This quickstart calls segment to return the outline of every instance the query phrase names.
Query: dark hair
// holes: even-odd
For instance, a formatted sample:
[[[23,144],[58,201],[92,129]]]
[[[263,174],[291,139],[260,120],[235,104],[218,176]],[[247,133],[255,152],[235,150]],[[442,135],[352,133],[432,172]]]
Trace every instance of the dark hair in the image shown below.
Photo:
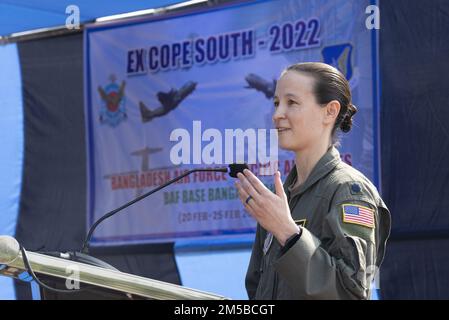
[[[286,68],[283,73],[290,71],[294,71],[311,75],[315,80],[314,89],[314,93],[317,103],[323,106],[333,100],[337,100],[341,106],[340,110],[335,122],[332,132],[332,137],[334,144],[336,141],[336,130],[339,129],[345,133],[350,131],[352,126],[352,117],[357,112],[357,108],[352,104],[349,83],[343,74],[335,68],[325,63],[312,62],[294,64]]]

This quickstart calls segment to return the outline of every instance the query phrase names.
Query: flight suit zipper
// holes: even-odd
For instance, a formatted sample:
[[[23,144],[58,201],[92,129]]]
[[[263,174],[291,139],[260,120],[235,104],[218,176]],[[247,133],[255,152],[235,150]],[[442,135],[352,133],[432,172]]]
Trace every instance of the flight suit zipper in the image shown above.
[[[293,198],[291,198],[288,204],[289,204],[289,207],[292,214],[293,210],[293,209],[299,201],[300,196],[297,195]],[[295,200],[296,199],[295,203],[293,200]]]
[[[278,280],[278,276],[276,271],[275,270],[274,275],[273,289],[272,296],[272,300],[276,300],[277,292]]]

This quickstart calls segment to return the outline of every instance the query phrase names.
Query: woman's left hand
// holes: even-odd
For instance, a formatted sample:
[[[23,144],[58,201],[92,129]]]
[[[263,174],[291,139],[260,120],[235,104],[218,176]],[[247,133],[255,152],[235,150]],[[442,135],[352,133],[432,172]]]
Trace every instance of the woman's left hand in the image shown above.
[[[288,238],[298,231],[298,227],[295,223],[291,215],[288,203],[287,197],[284,191],[279,170],[275,173],[274,177],[275,193],[271,192],[250,170],[246,169],[243,172],[238,174],[239,181],[234,182],[239,193],[239,197],[246,209],[258,222],[262,227],[273,234],[281,245],[283,246]],[[247,199],[251,196],[250,200]]]

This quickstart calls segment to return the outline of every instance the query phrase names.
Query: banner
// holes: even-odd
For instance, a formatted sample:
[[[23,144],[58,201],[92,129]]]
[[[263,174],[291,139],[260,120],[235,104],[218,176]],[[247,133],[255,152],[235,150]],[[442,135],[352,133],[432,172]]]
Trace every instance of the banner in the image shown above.
[[[352,132],[342,138],[340,150],[343,160],[365,173],[370,180],[377,181],[378,170],[376,138],[377,116],[376,96],[373,92],[376,72],[375,45],[371,31],[365,27],[367,1],[356,0],[318,1],[284,1],[257,1],[191,14],[89,27],[85,31],[86,66],[86,109],[89,171],[88,226],[107,212],[160,185],[192,168],[217,168],[233,162],[247,161],[268,187],[273,188],[273,176],[264,176],[265,163],[276,163],[284,179],[292,167],[294,154],[279,150],[278,154],[269,151],[276,139],[272,134],[273,97],[277,78],[283,69],[294,62],[322,61],[333,65],[345,74],[351,85],[354,103],[359,109]],[[256,224],[241,204],[232,179],[223,173],[202,172],[193,174],[126,209],[101,225],[94,234],[93,243],[104,244],[161,241],[195,237],[240,235],[254,232]]]

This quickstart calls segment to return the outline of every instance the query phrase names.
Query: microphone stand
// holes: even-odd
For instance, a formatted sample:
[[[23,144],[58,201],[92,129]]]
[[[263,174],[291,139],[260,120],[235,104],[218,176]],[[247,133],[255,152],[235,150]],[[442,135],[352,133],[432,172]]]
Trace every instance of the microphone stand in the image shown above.
[[[190,174],[194,172],[228,172],[228,168],[218,168],[214,169],[194,169],[187,171],[181,175],[140,196],[129,202],[107,213],[96,221],[91,227],[83,243],[81,253],[88,254],[88,245],[91,239],[93,233],[98,225],[103,221],[112,216],[116,213],[147,197],[152,194],[179,180]]]

